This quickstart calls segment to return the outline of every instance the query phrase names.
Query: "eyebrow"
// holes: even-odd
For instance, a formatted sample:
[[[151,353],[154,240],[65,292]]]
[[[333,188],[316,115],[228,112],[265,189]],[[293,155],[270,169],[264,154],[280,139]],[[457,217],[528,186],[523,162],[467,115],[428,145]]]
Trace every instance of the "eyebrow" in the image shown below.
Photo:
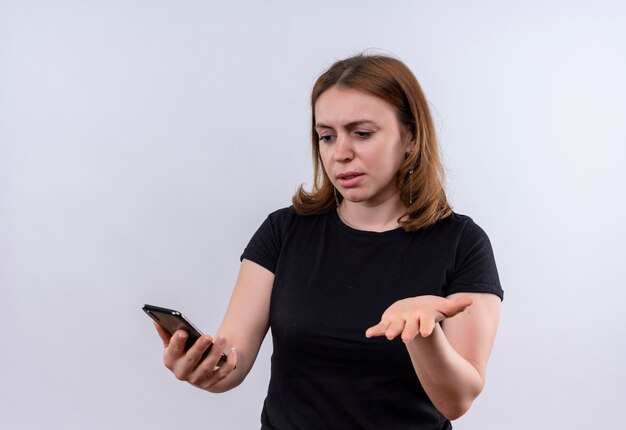
[[[350,129],[361,125],[368,124],[376,125],[377,124],[373,121],[369,120],[357,120],[349,123],[344,126],[344,128]],[[335,129],[332,126],[323,124],[324,123],[316,123],[315,127],[316,129],[320,128],[331,129]]]

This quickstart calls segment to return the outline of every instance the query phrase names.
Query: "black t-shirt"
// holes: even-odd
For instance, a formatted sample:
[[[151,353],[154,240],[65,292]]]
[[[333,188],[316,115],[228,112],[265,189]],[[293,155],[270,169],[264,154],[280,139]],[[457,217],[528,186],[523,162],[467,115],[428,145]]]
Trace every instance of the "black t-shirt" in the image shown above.
[[[258,263],[275,274],[270,307],[270,324],[273,342],[270,383],[261,418],[263,429],[414,429],[442,430],[451,428],[450,422],[433,406],[418,380],[405,347],[400,338],[390,341],[383,337],[366,339],[365,330],[378,322],[388,306],[400,299],[421,295],[447,296],[459,292],[484,292],[503,296],[489,239],[481,228],[468,217],[455,213],[427,228],[407,233],[401,228],[379,233],[352,229],[341,221],[335,211],[321,215],[300,216],[290,207],[271,213],[253,237],[241,257]]]

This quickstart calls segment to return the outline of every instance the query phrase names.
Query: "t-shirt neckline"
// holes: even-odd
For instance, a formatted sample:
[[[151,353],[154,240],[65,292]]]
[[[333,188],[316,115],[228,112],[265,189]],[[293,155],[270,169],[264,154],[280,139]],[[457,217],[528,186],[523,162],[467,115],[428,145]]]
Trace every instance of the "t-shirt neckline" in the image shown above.
[[[342,230],[347,233],[361,236],[374,237],[383,237],[395,235],[404,231],[402,226],[399,226],[390,230],[380,232],[364,230],[357,229],[350,226],[345,223],[340,217],[336,209],[335,209],[330,212],[331,218],[336,226],[337,226]]]

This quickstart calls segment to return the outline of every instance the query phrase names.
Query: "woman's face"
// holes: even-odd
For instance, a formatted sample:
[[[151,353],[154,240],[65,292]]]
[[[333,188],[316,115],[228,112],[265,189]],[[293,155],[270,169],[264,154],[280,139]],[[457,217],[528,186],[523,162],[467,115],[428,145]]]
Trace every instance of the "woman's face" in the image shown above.
[[[328,177],[346,201],[376,206],[392,199],[397,199],[396,175],[405,158],[405,154],[410,151],[412,144],[408,133],[402,133],[402,128],[392,107],[380,98],[352,89],[332,87],[320,95],[314,107],[316,123],[315,128],[320,140],[319,147],[322,162]]]

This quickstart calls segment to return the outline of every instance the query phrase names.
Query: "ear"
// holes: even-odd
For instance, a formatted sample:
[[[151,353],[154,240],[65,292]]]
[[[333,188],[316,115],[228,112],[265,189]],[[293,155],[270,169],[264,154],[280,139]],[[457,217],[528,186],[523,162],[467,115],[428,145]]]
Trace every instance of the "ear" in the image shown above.
[[[416,143],[415,139],[411,136],[410,135],[406,137],[405,145],[406,155],[408,156],[414,151]]]
[[[404,141],[405,147],[405,154],[408,156],[412,153],[415,148],[416,142],[415,134],[408,130],[404,129],[402,133],[402,137]]]

